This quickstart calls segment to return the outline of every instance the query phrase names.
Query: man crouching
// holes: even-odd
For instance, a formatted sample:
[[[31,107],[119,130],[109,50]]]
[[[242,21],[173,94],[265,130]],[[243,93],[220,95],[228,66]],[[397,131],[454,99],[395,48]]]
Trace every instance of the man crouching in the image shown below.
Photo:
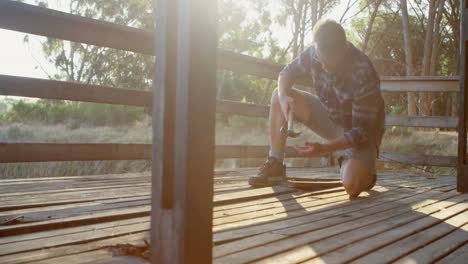
[[[363,191],[369,191],[376,183],[376,170],[375,166],[379,153],[379,148],[385,128],[384,102],[380,90],[380,79],[369,58],[346,39],[345,32],[341,25],[332,20],[323,20],[316,24],[313,30],[313,44],[291,63],[280,72],[278,80],[278,87],[272,94],[269,119],[270,131],[270,150],[268,159],[257,174],[249,179],[249,184],[256,187],[274,186],[286,180],[285,166],[283,162],[287,135],[280,132],[280,128],[285,125],[289,112],[293,112],[294,118],[300,121],[320,136],[329,140],[325,143],[306,142],[304,146],[295,146],[296,151],[305,157],[313,157],[320,156],[333,152],[338,152],[340,157],[341,176],[343,184],[348,194],[352,197],[356,197]],[[296,89],[292,87],[297,79],[304,76],[311,77],[317,95]]]

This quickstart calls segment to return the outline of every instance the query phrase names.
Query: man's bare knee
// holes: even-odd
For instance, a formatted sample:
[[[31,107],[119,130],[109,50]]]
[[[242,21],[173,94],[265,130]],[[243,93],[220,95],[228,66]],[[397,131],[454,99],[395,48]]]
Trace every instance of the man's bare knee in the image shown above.
[[[345,190],[350,197],[357,197],[362,191],[362,189],[359,183],[357,182],[349,181],[351,180],[345,181],[344,179],[343,184]]]
[[[278,103],[279,103],[279,99],[278,88],[275,88],[272,93],[271,99],[271,103],[272,105]]]
[[[364,185],[365,181],[368,177],[369,171],[364,162],[360,160],[345,160],[342,167],[341,171],[343,184],[346,191],[350,197],[357,197],[364,189]]]

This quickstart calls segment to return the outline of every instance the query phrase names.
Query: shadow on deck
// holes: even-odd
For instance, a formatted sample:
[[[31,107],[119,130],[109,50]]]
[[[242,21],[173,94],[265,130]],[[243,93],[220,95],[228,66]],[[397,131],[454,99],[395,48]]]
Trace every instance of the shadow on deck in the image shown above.
[[[438,261],[445,263],[463,262],[468,254],[468,194],[461,195],[455,191],[455,177],[441,176],[432,179],[410,174],[390,172],[379,173],[377,185],[371,192],[361,194],[360,198],[349,200],[342,187],[313,191],[301,191],[285,186],[271,188],[251,189],[246,182],[248,176],[256,173],[253,169],[216,172],[213,220],[214,238],[213,263],[275,262],[280,263],[338,263],[343,262],[376,263],[392,261],[413,261],[418,264]],[[33,179],[1,180],[0,189],[0,263],[145,263],[144,259],[123,255],[121,250],[116,250],[115,245],[120,244],[142,246],[149,229],[150,195],[150,173],[135,174]],[[288,176],[337,180],[339,174],[333,169],[297,169],[288,170]]]

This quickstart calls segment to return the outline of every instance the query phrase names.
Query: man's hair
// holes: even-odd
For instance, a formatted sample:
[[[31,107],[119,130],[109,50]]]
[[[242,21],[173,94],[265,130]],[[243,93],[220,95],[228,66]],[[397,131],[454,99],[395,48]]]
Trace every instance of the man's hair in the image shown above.
[[[333,20],[329,19],[324,19],[317,22],[313,29],[312,35],[314,43],[318,49],[327,54],[333,54],[338,51],[342,50],[346,45],[347,41],[345,32],[343,28],[340,24]]]

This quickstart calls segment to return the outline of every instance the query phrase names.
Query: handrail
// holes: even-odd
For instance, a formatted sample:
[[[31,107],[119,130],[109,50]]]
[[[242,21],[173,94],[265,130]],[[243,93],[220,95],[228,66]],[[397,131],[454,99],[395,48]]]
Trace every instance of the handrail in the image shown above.
[[[154,39],[151,31],[144,30],[80,16],[14,1],[1,1],[0,6],[0,28],[12,30],[66,40],[123,50],[141,53],[154,56]],[[284,65],[218,48],[218,67],[224,69],[265,78],[276,79]],[[381,77],[381,88],[383,92],[409,92],[413,91],[424,92],[434,92],[438,91],[455,92],[459,90],[457,77]],[[312,81],[306,79],[301,79],[296,84],[310,86]]]
[[[80,101],[97,103],[118,104],[132,106],[140,106],[151,107],[152,101],[152,93],[147,91],[116,88],[102,86],[81,84],[69,82],[20,77],[10,76],[0,74],[0,94],[7,95],[38,98]],[[432,116],[428,117],[412,116],[387,116],[386,125],[391,126],[425,127],[446,128],[457,128],[457,119],[453,117],[438,117]],[[225,100],[218,100],[217,105],[217,112],[220,113],[264,118],[268,117],[269,107],[267,106],[237,102]]]
[[[152,151],[151,144],[128,144],[106,143],[29,143],[21,142],[19,143],[0,143],[0,163],[37,162],[64,161],[81,161],[104,160],[150,160]],[[220,145],[219,145],[216,148],[216,157],[220,159],[245,157],[254,158],[264,158],[269,149],[269,146]],[[287,147],[286,154],[290,157],[301,157],[291,147]]]
[[[0,163],[35,162],[64,161],[81,161],[104,160],[147,160],[151,159],[151,144],[94,144],[72,143],[63,144],[57,143],[0,143]],[[456,167],[457,162],[457,158],[453,156],[424,155],[412,153],[404,153],[382,152],[379,160],[386,162],[408,163],[418,165],[427,165],[447,167]],[[270,146],[234,145],[219,145],[215,147],[216,158],[220,159],[231,158],[265,158]],[[291,147],[287,147],[286,152],[286,157],[302,157]]]
[[[153,33],[149,31],[97,20],[14,1],[0,1],[0,28],[88,44],[152,55],[155,47]],[[0,75],[0,94],[29,97],[139,106],[151,107],[151,92],[110,87],[31,78]],[[0,162],[64,160],[148,159],[150,153],[150,145],[134,144],[59,144],[37,143],[0,143]],[[381,81],[381,92],[459,92],[458,77],[392,77],[382,76]],[[284,65],[218,48],[218,67],[223,69],[275,80]],[[457,128],[457,119],[450,117],[388,116],[386,125],[428,127]],[[268,107],[231,101],[219,100],[217,106],[217,113],[234,114],[255,117],[268,117]],[[241,156],[264,157],[268,146],[217,146],[217,158],[233,158]],[[456,164],[451,157],[390,153],[394,159],[409,160],[417,164],[424,164],[428,162],[450,166]],[[297,85],[310,86],[312,81],[306,79],[299,79]],[[294,152],[289,148],[289,156],[294,157]]]

